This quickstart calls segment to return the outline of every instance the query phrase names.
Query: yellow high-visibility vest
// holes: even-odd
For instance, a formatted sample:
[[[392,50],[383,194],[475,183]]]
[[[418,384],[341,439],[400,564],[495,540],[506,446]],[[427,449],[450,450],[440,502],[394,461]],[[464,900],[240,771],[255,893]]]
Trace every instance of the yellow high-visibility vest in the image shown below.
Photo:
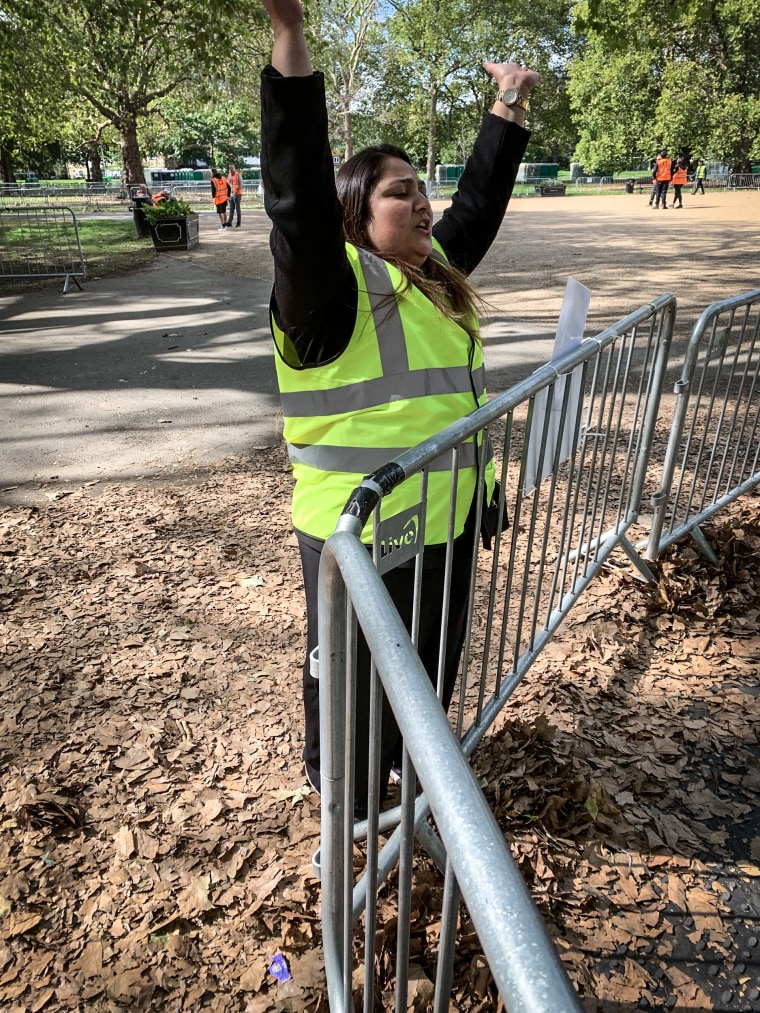
[[[355,326],[348,346],[336,360],[314,367],[302,368],[291,341],[272,318],[272,330],[277,352],[275,357],[284,421],[284,431],[295,479],[292,512],[293,527],[314,538],[326,539],[333,531],[351,493],[367,475],[486,402],[485,373],[481,344],[437,309],[417,287],[407,287],[401,272],[373,253],[346,244],[347,255],[357,278],[358,302]],[[429,467],[424,544],[440,544],[447,540],[452,458],[448,452]],[[478,449],[473,438],[459,450],[455,536],[461,535],[476,489]],[[420,499],[420,477],[412,477],[383,499],[380,518],[387,519],[415,505]],[[494,486],[495,470],[490,446],[484,478],[489,499]],[[446,261],[441,246],[434,241],[434,256]],[[361,537],[371,542],[371,525],[367,525]]]

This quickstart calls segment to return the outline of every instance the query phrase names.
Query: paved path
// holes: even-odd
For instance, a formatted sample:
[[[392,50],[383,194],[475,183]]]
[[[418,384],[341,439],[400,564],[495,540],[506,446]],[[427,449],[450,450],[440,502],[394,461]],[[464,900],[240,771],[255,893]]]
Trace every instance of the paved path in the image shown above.
[[[0,296],[0,405],[2,452],[0,500],[23,498],[31,492],[30,485],[51,482],[81,484],[98,480],[173,473],[273,444],[278,437],[279,402],[267,315],[271,284],[266,280],[230,277],[169,256],[159,259],[153,269],[118,278],[87,281],[63,295],[59,286]],[[497,321],[490,325],[489,361],[493,391],[531,370],[552,344],[537,345],[546,329],[536,324],[520,327]]]
[[[64,296],[58,286],[9,294],[0,287],[0,500],[30,495],[34,483],[57,481],[75,484],[109,478],[177,473],[272,444],[278,437],[278,401],[267,315],[270,286],[269,222],[263,212],[245,212],[243,229],[219,234],[212,214],[201,215],[201,244],[191,254],[158,256],[154,268],[115,279],[88,280]],[[702,200],[688,201],[683,215],[653,215],[644,198],[616,197],[515,201],[491,250],[472,278],[487,301],[485,355],[491,393],[508,388],[550,357],[553,332],[568,275],[576,277],[593,291],[589,328],[602,329],[662,292],[675,292],[679,303],[677,323],[682,341],[701,310],[714,300],[757,287],[757,224],[760,219],[760,193],[711,193]]]
[[[83,290],[72,289],[64,296],[58,287],[0,296],[0,415],[2,419],[2,487],[48,481],[54,477],[72,484],[110,477],[130,477],[211,463],[229,455],[274,443],[278,400],[267,318],[270,282],[233,279],[167,256],[159,259],[154,269],[119,278],[83,282]]]

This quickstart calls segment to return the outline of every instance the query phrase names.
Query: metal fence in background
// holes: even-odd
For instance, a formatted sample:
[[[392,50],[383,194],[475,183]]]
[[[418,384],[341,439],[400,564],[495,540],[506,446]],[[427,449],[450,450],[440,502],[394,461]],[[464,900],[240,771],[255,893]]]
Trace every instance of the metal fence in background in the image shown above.
[[[63,277],[64,281],[63,293],[67,292],[72,281],[81,289],[78,279],[86,277],[86,267],[80,240],[76,216],[71,208],[62,208],[38,207],[0,208],[0,277],[18,279]]]
[[[729,189],[760,189],[760,173],[733,173],[728,177],[727,185]]]
[[[760,482],[760,289],[709,305],[694,326],[687,348],[681,375],[673,390],[677,397],[660,486],[653,499],[654,514],[646,555],[652,561],[670,544],[690,533],[706,557],[715,564],[718,560],[699,526],[724,506],[749,491]]]
[[[137,186],[124,187],[119,183],[83,183],[69,186],[40,184],[0,184],[0,207],[16,206],[20,201],[37,203],[49,206],[75,206],[78,210],[87,211],[126,210]],[[569,182],[565,180],[551,180],[544,177],[530,177],[516,186],[516,193],[534,193],[534,186],[572,185],[576,194],[585,191],[611,192],[625,188],[627,179],[610,177],[584,176]],[[205,181],[170,181],[165,184],[175,195],[194,206],[211,208],[210,182]],[[760,189],[760,173],[741,173],[711,177],[704,180],[704,188],[716,190],[735,189]],[[263,184],[256,180],[243,180],[243,206],[252,209],[263,208]],[[449,199],[456,190],[456,182],[433,182],[428,183],[428,194],[431,199]],[[639,193],[648,190],[652,183],[647,179],[636,179],[634,185]],[[153,192],[158,192],[163,185],[154,183],[148,187]],[[687,184],[693,187],[693,179]]]
[[[648,193],[654,185],[650,178],[630,177],[625,178],[603,177],[578,177],[572,181],[576,192],[580,193],[594,189],[600,192],[619,190],[625,187],[628,180],[633,179],[633,185],[637,193]],[[760,177],[752,174],[735,174],[730,176],[726,174],[713,176],[703,180],[703,188],[715,190],[760,188]],[[694,179],[690,178],[684,189],[694,187]]]
[[[17,206],[20,201],[45,207],[74,206],[79,211],[127,211],[129,203],[137,190],[137,186],[124,187],[119,184],[94,183],[68,186],[51,186],[40,184],[0,184],[0,208]],[[194,206],[201,206],[213,210],[209,181],[172,181],[164,184],[173,194]],[[243,180],[243,206],[247,208],[263,208],[263,188],[260,181]],[[153,193],[163,189],[163,185],[152,184],[149,188]]]
[[[100,183],[82,184],[67,186],[50,186],[42,184],[0,184],[0,208],[7,208],[16,206],[20,203],[44,207],[73,206],[79,211],[96,211],[110,209],[122,209],[127,201],[126,191],[119,185]]]
[[[174,198],[183,200],[194,206],[201,206],[212,210],[211,183],[207,181],[172,181],[164,184]],[[242,203],[244,207],[249,208],[264,207],[264,194],[263,185],[260,181],[250,180],[243,180],[243,188]],[[129,186],[130,198],[136,193],[137,187]],[[152,186],[152,192],[157,193],[162,187]]]
[[[398,901],[394,906],[397,1008],[406,1008],[415,838],[446,872],[436,979],[436,1012],[448,1010],[456,947],[456,924],[461,892],[508,1010],[575,1010],[575,998],[555,968],[557,958],[514,893],[507,908],[499,907],[500,931],[487,913],[502,889],[513,890],[512,873],[501,854],[491,853],[489,821],[477,784],[452,757],[449,735],[465,758],[473,751],[579,596],[614,551],[621,548],[646,579],[654,579],[627,536],[641,504],[675,315],[675,298],[663,295],[485,405],[366,479],[348,506],[323,553],[319,597],[320,706],[322,717],[322,832],[321,855],[323,939],[332,1013],[349,1011],[354,957],[363,948],[365,1010],[371,1010],[376,983],[373,961],[378,933],[378,891],[398,862]],[[422,598],[431,591],[423,568],[424,546],[404,540],[405,517],[379,520],[381,500],[404,482],[418,483],[417,527],[424,531],[428,476],[442,460],[451,467],[453,505],[460,454],[476,433],[488,431],[501,463],[501,501],[508,501],[511,526],[490,554],[475,555],[470,576],[467,618],[459,681],[446,734],[435,724],[420,726],[416,712],[432,688],[416,654],[416,622]],[[353,726],[356,631],[355,615],[374,655],[368,823],[353,827],[355,730]],[[378,814],[381,684],[405,739],[401,807]],[[385,573],[396,562],[414,561],[413,645],[407,648],[376,568],[358,563],[368,554],[359,537],[374,505],[374,565]],[[444,587],[440,629],[446,630],[452,578],[453,522],[450,518],[445,570],[435,574]],[[367,833],[367,865],[354,883],[354,836]],[[492,857],[492,878],[477,875],[478,864]],[[364,911],[364,944],[354,939],[354,927]],[[381,545],[405,546],[389,561]],[[547,989],[539,1003],[531,990],[535,981]],[[431,809],[441,840],[426,824]],[[483,440],[480,464],[484,467],[489,440]],[[391,836],[380,849],[377,830]],[[423,792],[415,801],[416,773]],[[542,963],[552,982],[537,973]]]

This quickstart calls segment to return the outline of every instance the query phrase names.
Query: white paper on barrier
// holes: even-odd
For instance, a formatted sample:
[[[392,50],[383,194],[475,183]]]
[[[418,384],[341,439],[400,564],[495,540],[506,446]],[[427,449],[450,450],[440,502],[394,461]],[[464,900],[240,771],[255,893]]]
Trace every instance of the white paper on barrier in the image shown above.
[[[559,378],[554,386],[553,397],[540,476],[538,474],[542,439],[548,394],[547,388],[536,395],[529,438],[523,489],[525,496],[551,473],[560,432],[561,412],[568,375]],[[568,278],[556,332],[551,361],[555,360],[582,342],[591,295],[590,290],[574,279]],[[582,367],[578,366],[569,377],[571,385],[568,400],[568,414],[563,428],[558,463],[568,457],[571,451],[577,416],[580,406],[580,385],[582,377]]]

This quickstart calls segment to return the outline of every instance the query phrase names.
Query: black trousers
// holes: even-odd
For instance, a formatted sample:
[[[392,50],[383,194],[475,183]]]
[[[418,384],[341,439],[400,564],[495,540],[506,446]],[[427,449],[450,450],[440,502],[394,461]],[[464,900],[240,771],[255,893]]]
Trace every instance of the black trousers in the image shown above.
[[[667,204],[667,194],[670,180],[661,180],[656,183],[654,206],[657,207],[662,200],[662,209],[666,208]]]
[[[320,750],[319,731],[319,682],[310,675],[308,656],[318,643],[318,574],[321,551],[312,542],[298,538],[307,604],[307,655],[303,668],[303,693],[305,720],[305,742],[303,757],[311,783],[319,789]],[[443,705],[448,709],[456,682],[464,639],[474,532],[470,518],[462,536],[455,541],[444,667]],[[425,547],[420,610],[418,650],[421,660],[434,686],[437,679],[444,583],[445,547]],[[357,652],[355,794],[358,806],[367,799],[368,786],[370,682],[370,652],[359,628]],[[407,629],[411,628],[414,580],[414,565],[399,567],[384,574],[383,580]],[[381,792],[385,791],[391,766],[400,760],[401,748],[400,734],[387,701],[383,696],[383,719],[381,745]]]

